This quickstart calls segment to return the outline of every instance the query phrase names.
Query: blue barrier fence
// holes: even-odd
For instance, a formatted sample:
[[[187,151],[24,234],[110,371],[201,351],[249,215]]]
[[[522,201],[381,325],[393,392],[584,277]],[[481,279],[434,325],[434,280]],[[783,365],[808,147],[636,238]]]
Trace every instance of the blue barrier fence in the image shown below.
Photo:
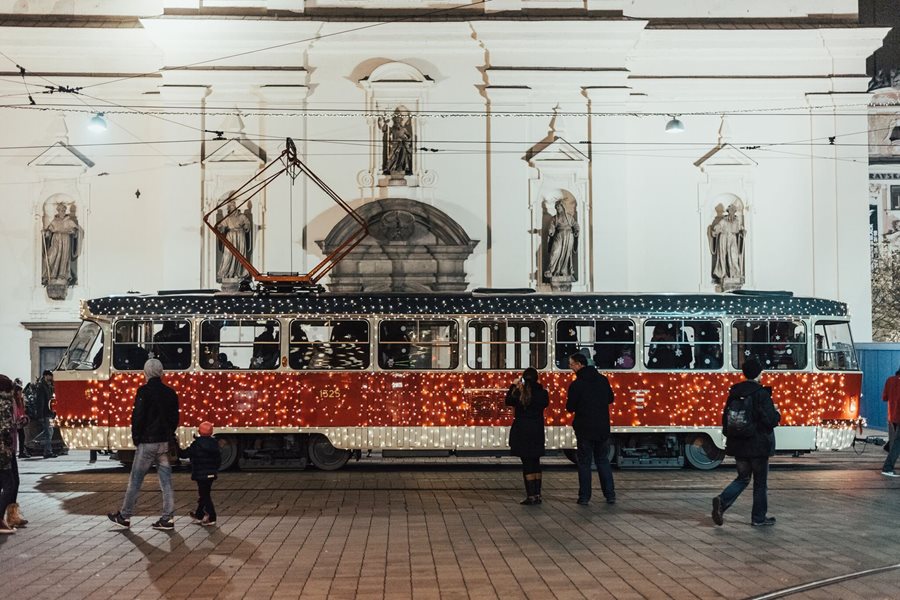
[[[894,343],[862,343],[855,345],[859,357],[860,367],[863,372],[862,393],[860,408],[861,417],[865,417],[870,428],[887,430],[887,413],[886,404],[882,400],[883,383],[900,368],[900,344]]]

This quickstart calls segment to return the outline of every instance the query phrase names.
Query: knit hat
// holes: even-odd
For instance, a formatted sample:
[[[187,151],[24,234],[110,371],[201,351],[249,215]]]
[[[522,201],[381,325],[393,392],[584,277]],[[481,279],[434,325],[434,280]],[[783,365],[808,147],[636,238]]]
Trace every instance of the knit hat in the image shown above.
[[[152,358],[145,362],[144,369],[145,375],[148,380],[155,377],[161,377],[164,371],[162,363],[158,359]]]
[[[204,421],[199,425],[198,429],[200,436],[209,436],[213,435],[214,428],[212,422]]]

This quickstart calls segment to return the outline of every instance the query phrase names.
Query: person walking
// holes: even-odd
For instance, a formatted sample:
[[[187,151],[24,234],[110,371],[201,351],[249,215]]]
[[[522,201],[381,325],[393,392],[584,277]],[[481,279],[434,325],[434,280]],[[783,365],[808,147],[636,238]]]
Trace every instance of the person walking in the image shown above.
[[[24,528],[29,522],[21,514],[17,498],[18,490],[20,486],[20,480],[16,456],[17,445],[22,443],[22,436],[15,435],[12,440],[13,446],[12,473],[13,478],[12,485],[12,495],[10,499],[10,503],[6,509],[5,518],[7,525],[13,528]],[[21,380],[17,378],[13,383],[13,427],[20,433],[29,420],[25,411],[24,393]],[[21,457],[21,448],[19,448],[19,456]]]
[[[896,373],[887,379],[883,389],[882,400],[887,403],[887,410],[888,442],[884,447],[884,450],[889,452],[897,436],[900,420],[900,368]]]
[[[13,502],[18,488],[18,477],[14,441],[15,432],[14,415],[13,383],[6,375],[0,375],[0,535],[14,534],[16,530],[6,519],[7,509]]]
[[[169,459],[169,445],[175,438],[175,433],[179,423],[179,407],[177,393],[161,381],[164,372],[162,363],[157,359],[149,359],[144,366],[146,383],[137,390],[132,416],[132,439],[136,449],[129,483],[121,509],[117,512],[107,514],[108,518],[121,528],[128,528],[144,478],[152,465],[156,463],[163,503],[161,518],[151,525],[155,529],[174,530],[174,495],[171,478],[172,471]]]
[[[900,368],[895,375],[888,378],[883,391],[883,400],[888,402],[889,453],[884,462],[881,471],[882,475],[889,477],[900,477],[895,471],[895,465],[900,453]]]
[[[577,503],[581,505],[589,504],[591,497],[591,472],[592,462],[596,462],[601,488],[607,504],[615,504],[616,496],[612,471],[609,459],[610,435],[610,424],[609,407],[614,401],[614,393],[607,378],[590,365],[583,354],[577,353],[569,356],[569,367],[575,372],[576,378],[569,386],[566,411],[574,413],[573,426],[577,444],[577,458],[579,489]]]
[[[759,382],[763,369],[759,361],[751,357],[743,363],[742,371],[746,380],[731,386],[722,418],[723,432],[726,436],[726,455],[735,457],[737,476],[721,493],[712,499],[712,520],[720,527],[724,521],[724,513],[735,501],[753,478],[753,501],[751,515],[751,526],[773,526],[777,519],[767,515],[767,481],[769,458],[775,454],[775,440],[774,429],[779,423],[781,417],[772,400],[771,388],[762,386]]]
[[[529,367],[523,372],[522,376],[507,392],[505,404],[514,407],[514,420],[509,433],[509,443],[511,454],[520,458],[522,462],[526,497],[520,504],[533,505],[542,503],[541,492],[542,475],[540,459],[545,453],[544,412],[549,403],[548,392],[539,384],[537,370]]]
[[[213,436],[214,427],[212,423],[205,421],[199,425],[198,431],[199,435],[192,443],[186,452],[190,459],[192,479],[197,482],[198,492],[198,502],[197,509],[189,514],[194,523],[206,526],[215,525],[217,517],[211,495],[212,486],[216,479],[221,462],[221,452],[217,441]]]
[[[54,429],[52,425],[53,414],[52,407],[52,403],[54,396],[54,386],[53,373],[48,370],[44,370],[42,376],[36,386],[36,415],[42,427],[43,445],[43,459],[56,458],[57,454],[53,452],[52,442],[54,433]]]

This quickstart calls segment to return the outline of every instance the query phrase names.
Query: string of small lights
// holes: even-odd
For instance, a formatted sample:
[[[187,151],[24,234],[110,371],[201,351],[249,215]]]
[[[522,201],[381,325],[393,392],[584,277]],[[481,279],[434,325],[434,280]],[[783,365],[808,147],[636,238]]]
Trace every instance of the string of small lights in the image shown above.
[[[236,294],[216,294],[204,295],[115,296],[86,300],[82,307],[84,318],[93,315],[181,315],[204,314],[231,315],[354,314],[516,314],[543,315],[590,314],[607,315],[698,315],[721,314],[756,316],[790,315],[797,316],[823,315],[847,316],[846,303],[826,299],[780,295],[755,296],[732,294],[570,294],[480,294],[476,293],[418,294]]]

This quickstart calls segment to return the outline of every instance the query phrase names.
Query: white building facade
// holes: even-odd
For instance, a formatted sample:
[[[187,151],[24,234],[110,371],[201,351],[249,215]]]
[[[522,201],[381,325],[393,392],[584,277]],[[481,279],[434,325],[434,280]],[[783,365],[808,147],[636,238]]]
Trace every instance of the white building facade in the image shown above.
[[[441,2],[326,0],[28,2],[2,1],[0,31],[3,142],[0,146],[0,179],[5,217],[0,223],[0,276],[6,284],[0,303],[0,372],[32,378],[60,352],[78,321],[80,299],[112,294],[222,286],[221,253],[201,217],[283,151],[287,136],[294,140],[300,158],[350,205],[374,219],[371,239],[324,283],[340,290],[516,288],[606,292],[714,292],[737,287],[789,291],[848,302],[856,340],[871,339],[869,262],[867,114],[865,62],[887,31],[856,27],[856,0],[748,2],[639,0]],[[343,212],[306,178],[280,177],[244,207],[253,262],[262,271],[307,271],[341,238]],[[731,216],[740,223],[741,273],[716,274],[716,224]],[[554,272],[550,229],[559,211],[578,226],[564,276]],[[106,132],[91,132],[86,125],[97,112],[109,123]],[[686,130],[666,134],[666,124],[676,115]],[[398,147],[404,169],[385,168]]]

